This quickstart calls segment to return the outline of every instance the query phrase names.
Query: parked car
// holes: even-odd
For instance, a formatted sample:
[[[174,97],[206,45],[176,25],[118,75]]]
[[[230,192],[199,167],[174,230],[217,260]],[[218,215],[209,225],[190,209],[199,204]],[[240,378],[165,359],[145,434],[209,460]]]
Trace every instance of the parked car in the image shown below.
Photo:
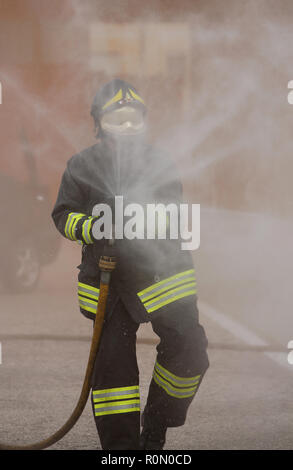
[[[55,228],[51,216],[51,206],[46,188],[30,183],[22,183],[6,175],[0,173],[0,217],[1,222],[0,239],[0,274],[2,283],[6,289],[12,292],[28,292],[33,290],[37,285],[42,268],[56,259],[61,243],[61,238]]]

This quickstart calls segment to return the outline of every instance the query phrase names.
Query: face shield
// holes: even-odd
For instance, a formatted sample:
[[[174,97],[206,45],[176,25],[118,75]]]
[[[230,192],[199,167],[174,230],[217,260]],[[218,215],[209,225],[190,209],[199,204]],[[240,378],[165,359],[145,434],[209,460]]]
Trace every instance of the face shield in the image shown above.
[[[101,127],[105,132],[117,137],[122,136],[133,136],[138,135],[143,133],[145,129],[145,122],[143,113],[141,109],[129,106],[123,106],[112,111],[105,113],[102,117],[100,123]]]

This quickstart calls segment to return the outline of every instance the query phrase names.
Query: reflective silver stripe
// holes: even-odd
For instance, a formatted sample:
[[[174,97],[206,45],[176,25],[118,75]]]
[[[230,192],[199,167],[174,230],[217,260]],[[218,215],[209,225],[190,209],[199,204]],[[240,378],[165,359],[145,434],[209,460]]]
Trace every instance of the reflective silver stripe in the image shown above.
[[[139,295],[140,299],[143,302],[153,297],[157,294],[162,293],[173,287],[179,286],[179,285],[187,282],[188,281],[195,281],[195,276],[190,274],[186,274],[183,276],[174,278],[174,279],[164,283],[165,284],[158,285],[154,285],[154,288],[150,291],[146,292],[143,294]]]
[[[67,220],[65,226],[64,232],[65,232],[66,237],[72,239],[70,233],[68,231],[69,226],[73,217],[74,217],[74,213],[70,213],[67,218]]]
[[[87,220],[83,223],[82,231],[82,235],[84,240],[87,244],[89,244],[93,243],[93,241],[90,236],[89,232],[91,227],[92,222],[92,218],[91,218]]]
[[[130,395],[134,397],[135,396],[139,396],[139,389],[140,388],[136,387],[128,390],[123,390],[123,389],[116,391],[110,391],[106,393],[101,393],[97,394],[93,391],[93,398],[94,402],[105,401],[105,399],[109,400],[112,399],[125,398],[123,397],[128,398]]]
[[[83,288],[88,289],[94,293],[99,294],[99,291],[100,289],[89,284],[81,283],[83,282],[78,282],[78,286]]]
[[[174,386],[167,381],[156,372],[156,370],[154,370],[153,377],[156,377],[163,383],[167,386],[168,390],[173,391],[173,393],[185,394],[193,391],[197,388],[198,384],[189,385],[185,388]]]
[[[161,374],[164,378],[168,380],[175,385],[179,387],[190,386],[194,385],[198,383],[200,378],[200,374],[194,377],[188,378],[176,376],[164,368],[157,362],[156,362],[155,366],[155,370]]]
[[[194,277],[194,269],[189,270],[178,273],[152,285],[144,289],[137,294],[141,300],[144,299],[145,302],[147,296],[152,297],[152,292],[162,288],[168,283],[175,282],[173,283],[178,282],[185,277]]]
[[[147,302],[144,304],[147,311],[149,312],[160,307],[166,305],[164,304],[170,303],[173,299],[174,301],[182,297],[182,296],[185,292],[188,295],[192,295],[197,292],[195,290],[196,283],[194,282],[192,283],[186,284],[178,288],[176,288],[172,290],[167,293],[160,296],[152,300]]]
[[[140,411],[140,400],[127,400],[120,402],[116,402],[104,404],[99,404],[94,406],[95,410],[95,416],[114,414],[121,413],[137,411]]]
[[[99,289],[91,288],[91,286],[84,287],[84,285],[81,285],[79,282],[78,287],[78,291],[81,295],[84,294],[85,294],[95,299],[98,299],[99,297]]]
[[[159,378],[158,374],[154,371],[153,377],[155,382],[165,390],[167,394],[176,398],[185,398],[190,397],[194,395],[197,388],[197,386],[195,386],[189,389],[181,390],[176,389],[169,384],[160,377]]]
[[[97,305],[97,301],[89,299],[86,298],[79,295],[78,298],[79,296],[80,301],[84,303],[84,305],[93,306]]]
[[[106,393],[119,392],[125,390],[138,390],[139,388],[138,384],[133,386],[119,387],[109,389],[95,390],[94,389],[93,394],[98,395],[100,395]]]
[[[74,213],[74,212],[69,214],[67,220],[64,231],[67,238],[72,239],[70,240],[75,240],[71,232],[72,232],[72,224],[74,220],[76,217],[82,215],[79,213]]]
[[[82,298],[81,296],[78,296],[79,300],[79,303],[80,307],[84,309],[93,313],[96,313],[97,309],[98,302],[92,301],[89,299]]]
[[[81,220],[84,216],[84,214],[78,214],[80,215],[76,215],[73,222],[71,229],[71,235],[73,240],[77,241],[77,239],[75,233],[76,226],[79,220]]]
[[[82,306],[80,304],[80,308],[93,314],[96,315],[97,311],[98,310],[90,307],[84,306]]]
[[[140,404],[138,400],[137,403],[133,403],[129,404],[128,405],[127,400],[124,405],[113,405],[105,407],[99,407],[95,406],[95,410],[96,410],[100,412],[107,411],[120,410],[128,408],[135,408],[136,406]]]

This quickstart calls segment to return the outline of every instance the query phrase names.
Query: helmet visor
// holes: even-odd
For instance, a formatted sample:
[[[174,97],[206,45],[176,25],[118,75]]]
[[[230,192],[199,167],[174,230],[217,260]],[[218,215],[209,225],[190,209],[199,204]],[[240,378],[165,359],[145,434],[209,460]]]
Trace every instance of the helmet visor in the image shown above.
[[[116,135],[136,135],[142,133],[145,129],[145,123],[144,116],[142,110],[134,107],[128,106],[124,106],[122,107],[111,111],[104,114],[101,120],[101,126],[103,130],[109,133]]]

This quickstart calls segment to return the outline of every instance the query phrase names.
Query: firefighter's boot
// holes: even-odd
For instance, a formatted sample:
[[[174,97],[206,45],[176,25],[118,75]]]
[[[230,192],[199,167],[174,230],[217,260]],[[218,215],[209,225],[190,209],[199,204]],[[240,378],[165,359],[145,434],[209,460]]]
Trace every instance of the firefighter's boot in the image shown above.
[[[166,438],[167,427],[165,425],[159,424],[154,421],[149,420],[145,418],[143,413],[142,420],[142,426],[143,426],[140,438],[140,450],[162,450],[164,446]]]

